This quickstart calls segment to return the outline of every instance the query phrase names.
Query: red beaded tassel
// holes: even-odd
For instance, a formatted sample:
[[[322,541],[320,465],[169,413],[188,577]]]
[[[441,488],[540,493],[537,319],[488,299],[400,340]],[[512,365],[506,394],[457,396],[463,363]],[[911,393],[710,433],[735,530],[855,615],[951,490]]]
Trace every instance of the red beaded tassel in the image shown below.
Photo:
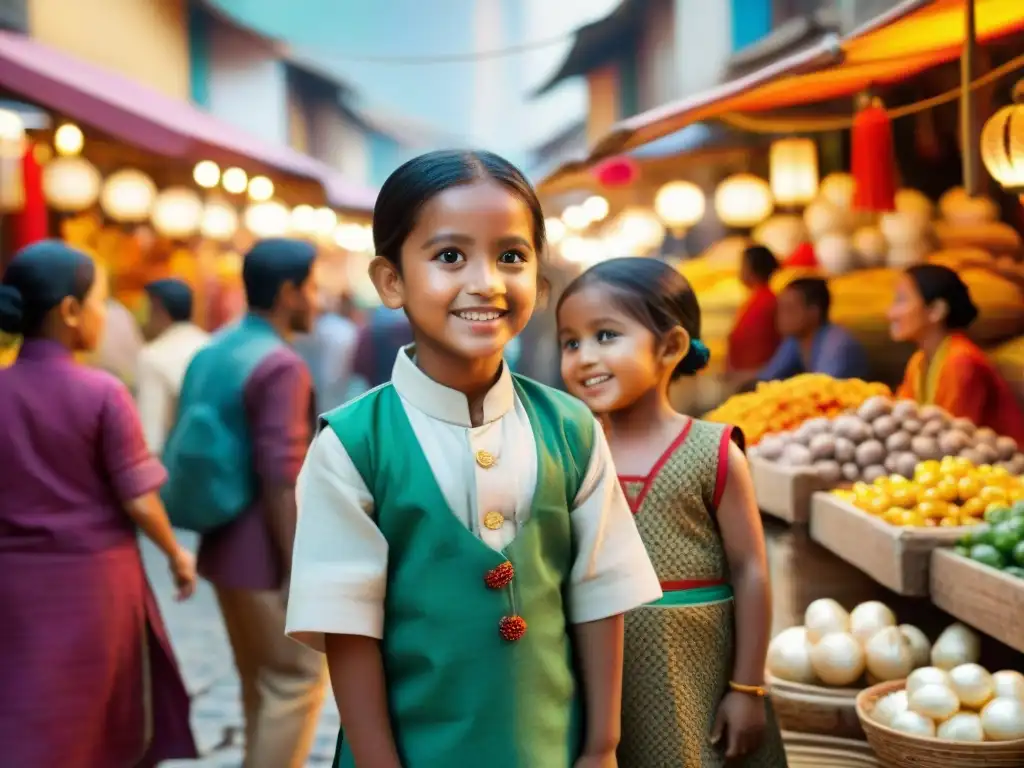
[[[518,641],[526,634],[527,626],[525,619],[518,615],[513,615],[504,617],[499,621],[499,631],[503,639],[510,642]]]
[[[859,111],[854,119],[851,136],[851,169],[855,182],[853,206],[855,210],[875,212],[893,211],[895,207],[896,173],[894,149],[890,118],[880,100],[872,98],[867,105]]]

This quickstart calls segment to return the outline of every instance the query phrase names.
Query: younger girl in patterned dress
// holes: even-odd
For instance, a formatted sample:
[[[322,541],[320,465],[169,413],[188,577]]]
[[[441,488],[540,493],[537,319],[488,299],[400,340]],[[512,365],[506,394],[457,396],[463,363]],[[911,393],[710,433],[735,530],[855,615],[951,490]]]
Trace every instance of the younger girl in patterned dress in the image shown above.
[[[769,634],[771,607],[763,532],[739,432],[730,426],[700,421],[675,412],[667,394],[673,381],[707,366],[709,351],[700,340],[700,309],[691,287],[679,273],[658,260],[630,258],[607,261],[586,272],[569,285],[558,304],[562,375],[569,389],[602,418],[623,488],[663,588],[664,598],[627,614],[621,746],[618,750],[619,768],[718,768],[724,764],[771,768],[787,765],[781,737],[765,695],[763,673]]]

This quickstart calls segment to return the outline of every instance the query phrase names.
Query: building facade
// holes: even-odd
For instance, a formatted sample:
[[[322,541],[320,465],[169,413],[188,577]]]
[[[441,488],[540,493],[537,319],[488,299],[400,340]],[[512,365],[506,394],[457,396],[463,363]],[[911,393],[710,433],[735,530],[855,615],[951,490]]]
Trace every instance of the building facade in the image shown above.
[[[547,99],[573,81],[583,81],[587,89],[585,131],[571,147],[564,142],[546,141],[533,158],[536,165],[550,167],[579,154],[621,120],[666,103],[700,93],[820,42],[826,35],[846,33],[898,4],[898,0],[721,0],[622,0],[608,15],[578,30],[572,46],[560,64],[534,93],[537,99]]]

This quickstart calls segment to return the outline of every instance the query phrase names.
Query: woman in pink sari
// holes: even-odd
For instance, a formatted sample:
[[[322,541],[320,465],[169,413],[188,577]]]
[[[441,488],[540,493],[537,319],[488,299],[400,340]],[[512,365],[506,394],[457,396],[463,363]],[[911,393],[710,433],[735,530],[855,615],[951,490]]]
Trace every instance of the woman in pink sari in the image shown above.
[[[139,529],[166,554],[181,599],[194,590],[195,572],[193,557],[178,545],[157,494],[166,472],[146,449],[134,405],[125,387],[109,374],[75,364],[73,353],[94,349],[104,324],[106,283],[88,256],[58,241],[43,241],[23,249],[10,263],[0,285],[0,330],[25,338],[14,364],[0,372],[0,617],[0,764],[28,768],[147,768],[167,759],[197,756],[188,721],[189,703],[155,600],[143,570],[137,538]]]

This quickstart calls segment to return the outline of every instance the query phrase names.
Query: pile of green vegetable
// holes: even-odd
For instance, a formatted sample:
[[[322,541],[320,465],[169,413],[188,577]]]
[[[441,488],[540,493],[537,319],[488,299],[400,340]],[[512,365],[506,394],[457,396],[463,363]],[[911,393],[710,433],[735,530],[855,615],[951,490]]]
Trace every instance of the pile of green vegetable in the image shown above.
[[[1011,506],[997,506],[987,509],[984,515],[985,525],[979,526],[962,537],[954,550],[962,556],[1017,577],[1024,579],[1024,502],[1017,502]]]

